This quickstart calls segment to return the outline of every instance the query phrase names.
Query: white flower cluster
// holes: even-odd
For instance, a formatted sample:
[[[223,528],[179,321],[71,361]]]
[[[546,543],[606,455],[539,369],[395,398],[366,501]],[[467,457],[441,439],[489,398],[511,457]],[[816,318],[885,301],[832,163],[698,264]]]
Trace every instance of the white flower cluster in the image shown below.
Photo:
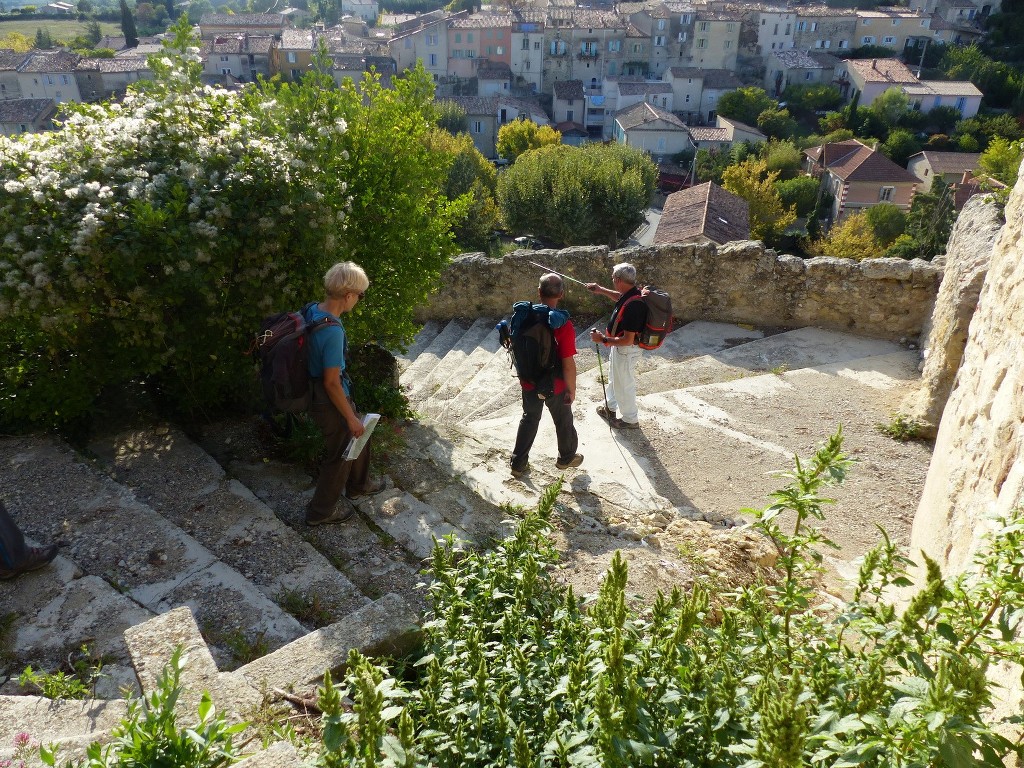
[[[254,105],[222,89],[174,85],[189,78],[188,62],[198,58],[198,49],[190,49],[182,58],[160,57],[158,67],[168,72],[168,87],[150,92],[129,92],[121,104],[78,106],[59,131],[0,141],[0,254],[0,321],[11,316],[57,317],[87,303],[116,315],[126,304],[162,306],[161,294],[169,280],[184,280],[203,302],[213,307],[225,289],[225,280],[259,285],[271,277],[277,282],[287,279],[288,262],[277,263],[291,249],[295,231],[328,230],[320,244],[332,248],[351,201],[326,198],[320,188],[337,190],[337,182],[325,186],[308,156],[324,133],[344,133],[345,120],[327,116],[293,136],[261,128],[277,106],[272,100]],[[159,326],[160,312],[152,312],[153,322]]]

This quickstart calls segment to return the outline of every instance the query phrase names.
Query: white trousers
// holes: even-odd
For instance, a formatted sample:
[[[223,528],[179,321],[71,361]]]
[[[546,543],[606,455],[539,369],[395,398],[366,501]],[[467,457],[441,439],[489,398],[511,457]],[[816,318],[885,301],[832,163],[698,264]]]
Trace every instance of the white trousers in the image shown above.
[[[627,347],[615,346],[610,349],[609,382],[607,389],[608,408],[614,415],[617,411],[623,421],[630,423],[638,423],[639,419],[636,398],[636,387],[635,368],[642,350],[636,345]]]

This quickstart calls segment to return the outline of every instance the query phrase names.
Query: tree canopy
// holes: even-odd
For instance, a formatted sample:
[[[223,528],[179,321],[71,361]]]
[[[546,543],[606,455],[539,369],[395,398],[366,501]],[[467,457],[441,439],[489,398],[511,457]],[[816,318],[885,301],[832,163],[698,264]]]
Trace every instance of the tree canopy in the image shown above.
[[[657,178],[657,169],[647,155],[639,150],[620,144],[589,144],[582,147],[563,145],[548,146],[524,154],[498,178],[498,199],[502,217],[508,229],[518,233],[530,233],[563,245],[602,243],[615,248],[641,223]]]
[[[528,119],[517,119],[505,124],[499,128],[496,145],[496,149],[499,156],[507,159],[511,162],[515,162],[519,156],[528,151],[551,145],[557,145],[561,143],[561,134],[549,126],[540,126]]]
[[[733,118],[748,125],[754,126],[762,112],[777,107],[777,102],[768,95],[763,89],[756,87],[743,87],[736,90],[727,92],[720,97],[717,104],[717,113],[728,118]]]
[[[820,247],[823,254],[829,257],[859,260],[881,257],[884,250],[875,238],[873,228],[864,213],[858,213],[850,216],[843,222],[832,227]]]
[[[762,158],[752,157],[743,162],[724,169],[722,187],[744,199],[749,203],[751,238],[763,240],[768,245],[776,244],[784,232],[796,219],[796,213],[792,206],[787,207],[783,203],[775,184],[779,176],[779,171],[769,171],[766,160]]]

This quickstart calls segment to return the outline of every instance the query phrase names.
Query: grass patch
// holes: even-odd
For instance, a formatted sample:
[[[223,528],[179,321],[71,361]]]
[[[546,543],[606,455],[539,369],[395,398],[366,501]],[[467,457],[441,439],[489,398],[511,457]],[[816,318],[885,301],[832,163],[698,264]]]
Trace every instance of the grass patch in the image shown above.
[[[915,420],[904,414],[894,414],[889,422],[876,424],[876,430],[897,441],[906,442],[913,440],[923,439],[923,431],[924,425],[919,421]]]
[[[87,22],[71,20],[28,19],[30,20],[18,20],[0,21],[0,40],[13,32],[34,38],[37,30],[42,29],[49,32],[54,41],[70,41],[77,36],[85,34],[87,27]],[[120,24],[100,21],[100,28],[104,35],[118,36],[122,34]]]
[[[333,614],[323,603],[319,595],[308,596],[297,590],[288,590],[280,594],[277,598],[278,604],[287,612],[304,624],[318,628],[326,626],[334,622],[335,618]]]
[[[230,662],[223,671],[231,671],[262,657],[270,653],[270,646],[265,636],[266,630],[250,634],[241,629],[225,630],[205,622],[201,629],[201,634],[208,645],[220,647],[227,651],[230,656]]]

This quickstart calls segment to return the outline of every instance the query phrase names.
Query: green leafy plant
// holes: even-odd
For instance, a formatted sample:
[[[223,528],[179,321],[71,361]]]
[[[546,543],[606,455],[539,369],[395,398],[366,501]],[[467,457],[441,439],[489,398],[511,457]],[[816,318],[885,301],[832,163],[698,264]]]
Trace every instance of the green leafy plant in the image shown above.
[[[904,414],[893,414],[888,423],[880,423],[875,426],[877,430],[897,441],[904,442],[921,438],[923,425],[918,421]]]
[[[82,645],[76,655],[72,653],[74,660],[71,666],[71,671],[59,670],[49,673],[34,670],[31,666],[25,668],[18,679],[19,685],[36,689],[44,698],[55,699],[83,699],[95,693],[96,682],[102,675],[103,659],[92,655],[87,645]]]
[[[552,577],[557,556],[549,537],[549,517],[561,484],[548,487],[537,510],[526,514],[511,537],[493,551],[456,553],[451,542],[438,543],[432,560],[423,656],[416,662],[417,677],[407,681],[352,651],[343,683],[326,680],[319,699],[324,718],[322,766],[684,766],[704,768],[818,765],[890,768],[918,766],[1001,765],[1001,759],[1024,750],[998,733],[1001,722],[990,712],[993,685],[984,674],[994,661],[1019,665],[1024,647],[1018,638],[1024,611],[1024,517],[1018,514],[995,533],[976,560],[976,574],[946,581],[929,560],[925,585],[901,616],[886,597],[893,587],[908,587],[907,561],[887,537],[865,557],[853,599],[839,608],[823,610],[816,593],[822,548],[831,545],[817,525],[830,502],[825,489],[843,479],[849,466],[839,431],[805,461],[798,460],[767,508],[748,511],[779,551],[777,575],[720,596],[719,610],[709,610],[709,595],[698,582],[690,594],[661,595],[642,615],[632,611],[626,598],[627,568],[617,553],[596,597],[582,601]]]
[[[319,594],[307,595],[298,590],[289,590],[283,592],[276,598],[276,602],[287,612],[305,624],[319,628],[331,624],[335,619],[333,612],[324,605]]]
[[[246,632],[243,628],[227,629],[205,623],[201,629],[202,636],[210,645],[219,646],[228,652],[231,658],[230,668],[234,669],[267,655],[270,651],[270,647],[266,637],[266,630]]]
[[[105,745],[94,743],[88,747],[86,761],[75,764],[79,768],[128,768],[132,766],[173,766],[177,768],[218,768],[239,760],[233,741],[234,736],[245,729],[245,724],[229,725],[224,714],[216,711],[207,692],[202,695],[198,708],[198,722],[187,728],[178,727],[175,707],[181,692],[181,673],[187,660],[178,647],[159,677],[156,688],[148,697],[130,702],[127,718],[113,731],[111,741]],[[57,765],[56,749],[42,746],[39,753],[42,760],[48,767]]]

